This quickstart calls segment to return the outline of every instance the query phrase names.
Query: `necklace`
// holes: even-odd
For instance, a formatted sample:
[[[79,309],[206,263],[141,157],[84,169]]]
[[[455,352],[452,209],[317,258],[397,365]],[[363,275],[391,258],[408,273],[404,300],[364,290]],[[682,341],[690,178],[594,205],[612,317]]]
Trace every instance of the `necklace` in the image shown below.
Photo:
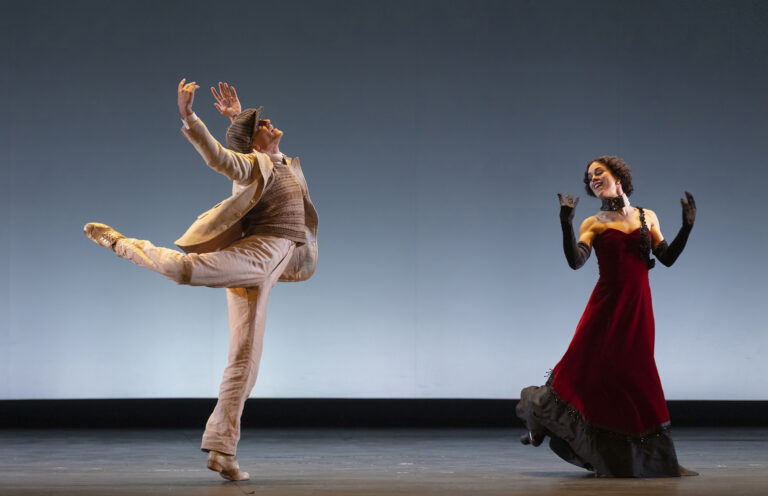
[[[626,204],[623,196],[620,196],[612,198],[606,198],[602,199],[602,204],[600,208],[601,211],[618,211],[624,208]]]

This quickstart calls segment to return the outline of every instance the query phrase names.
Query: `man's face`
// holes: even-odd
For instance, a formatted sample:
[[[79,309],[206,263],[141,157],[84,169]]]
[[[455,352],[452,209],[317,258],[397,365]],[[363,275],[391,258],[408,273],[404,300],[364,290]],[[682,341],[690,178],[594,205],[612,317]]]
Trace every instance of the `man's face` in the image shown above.
[[[257,124],[256,133],[253,139],[252,148],[258,151],[263,151],[277,146],[284,132],[273,126],[269,119],[265,120],[260,120]]]

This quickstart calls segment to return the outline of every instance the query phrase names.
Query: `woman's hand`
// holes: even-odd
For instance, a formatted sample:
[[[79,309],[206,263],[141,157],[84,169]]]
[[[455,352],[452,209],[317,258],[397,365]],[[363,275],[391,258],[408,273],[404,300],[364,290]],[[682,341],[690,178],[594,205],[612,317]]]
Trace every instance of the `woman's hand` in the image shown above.
[[[194,99],[194,92],[200,87],[194,82],[186,83],[186,78],[183,78],[178,85],[178,107],[182,118],[186,119],[193,113],[192,106]]]
[[[660,262],[666,266],[670,266],[674,263],[681,253],[686,245],[690,233],[696,217],[696,206],[695,201],[691,193],[685,191],[686,199],[681,199],[682,213],[682,226],[675,238],[670,245],[664,240],[660,241],[653,250],[653,253]]]
[[[568,193],[565,197],[560,193],[557,194],[560,204],[560,218],[561,222],[572,223],[574,216],[575,207],[576,207],[579,201],[579,197],[574,197]]]
[[[686,191],[685,193],[687,200],[681,198],[681,202],[683,217],[683,226],[689,228],[693,226],[695,220],[696,214],[696,206],[695,201],[691,193]]]
[[[560,204],[560,214],[561,226],[563,234],[563,246],[565,255],[569,266],[575,270],[583,266],[586,261],[589,257],[591,252],[591,247],[587,242],[583,241],[576,242],[572,224],[575,208],[578,204],[579,198],[568,194],[563,197],[562,193],[558,193],[558,197]]]
[[[227,83],[218,82],[219,92],[218,94],[215,87],[211,87],[212,94],[217,101],[214,105],[221,114],[227,116],[233,121],[242,111],[240,103],[234,86],[231,86]]]

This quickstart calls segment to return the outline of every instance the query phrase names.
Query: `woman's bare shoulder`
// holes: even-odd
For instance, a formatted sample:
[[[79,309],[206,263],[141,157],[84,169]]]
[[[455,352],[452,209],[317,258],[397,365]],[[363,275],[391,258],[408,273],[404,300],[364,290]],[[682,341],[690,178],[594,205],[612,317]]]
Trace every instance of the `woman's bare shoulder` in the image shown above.
[[[644,211],[645,216],[653,220],[657,220],[658,219],[657,214],[653,210],[648,208],[642,207],[643,213]]]
[[[580,227],[580,231],[583,232],[587,230],[591,230],[595,226],[601,224],[600,220],[598,219],[598,215],[595,215],[585,218]]]

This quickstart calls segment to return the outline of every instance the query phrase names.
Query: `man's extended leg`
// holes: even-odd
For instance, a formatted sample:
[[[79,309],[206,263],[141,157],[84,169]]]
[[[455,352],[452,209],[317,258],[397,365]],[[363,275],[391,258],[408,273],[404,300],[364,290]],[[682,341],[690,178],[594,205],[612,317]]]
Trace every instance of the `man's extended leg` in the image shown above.
[[[111,249],[119,256],[130,260],[140,266],[155,271],[177,283],[199,286],[238,288],[259,286],[271,275],[284,258],[292,253],[294,242],[286,239],[268,236],[247,236],[218,251],[201,254],[186,254],[176,250],[156,246],[146,240],[127,238],[107,225],[96,223],[87,223],[84,228],[85,234],[96,243]]]
[[[153,270],[178,283],[199,286],[237,288],[242,287],[255,287],[262,284],[282,261],[294,243],[286,239],[263,236],[248,236],[219,251],[200,254],[185,254],[175,250],[155,246],[150,241],[128,238],[120,239],[115,245],[115,251],[118,256],[128,259],[140,266]]]

